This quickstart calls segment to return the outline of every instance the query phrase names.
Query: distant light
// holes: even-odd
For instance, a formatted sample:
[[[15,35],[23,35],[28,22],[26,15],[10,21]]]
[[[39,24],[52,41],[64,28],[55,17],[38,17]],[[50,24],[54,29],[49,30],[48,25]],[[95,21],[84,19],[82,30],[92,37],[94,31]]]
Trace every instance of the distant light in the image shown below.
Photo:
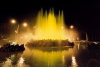
[[[11,45],[17,45],[17,42],[12,42]]]
[[[72,29],[75,27],[72,25],[69,27]]]
[[[24,58],[22,56],[19,60],[19,63],[22,64],[24,63]]]
[[[98,42],[93,42],[94,44],[98,44]]]
[[[22,26],[27,27],[28,24],[26,22],[22,24],[24,25]]]
[[[11,22],[13,24],[17,23],[16,22],[16,20],[12,19]]]

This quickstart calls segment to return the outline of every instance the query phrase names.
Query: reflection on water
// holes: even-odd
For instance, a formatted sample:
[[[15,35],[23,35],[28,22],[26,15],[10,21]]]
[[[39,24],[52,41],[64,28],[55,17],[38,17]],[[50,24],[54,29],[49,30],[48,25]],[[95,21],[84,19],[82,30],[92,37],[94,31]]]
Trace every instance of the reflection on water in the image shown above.
[[[0,66],[3,67],[42,67],[40,66],[45,67],[62,67],[71,66],[71,60],[74,60],[71,58],[73,54],[73,49],[71,48],[56,48],[58,47],[54,48],[27,48],[26,46],[26,50],[22,53],[12,53],[8,55],[7,53],[1,53],[1,55],[5,55],[4,54],[6,55],[1,57],[2,59],[2,57],[6,59],[5,60],[1,60]],[[72,63],[73,65],[73,62]]]
[[[7,53],[0,52],[0,67],[100,67],[100,53],[97,53],[92,51],[92,52],[87,49],[87,48],[82,45],[81,46],[78,44],[73,48],[59,48],[55,47],[51,48],[28,48],[27,46],[24,52],[14,53],[8,53],[6,52]]]
[[[72,67],[77,67],[77,64],[75,56],[72,56]]]
[[[64,60],[66,59],[66,58],[70,60],[71,60],[71,57],[70,57],[72,54],[72,49],[66,49],[68,50],[64,49],[66,50],[62,49],[64,50],[59,50],[59,49],[55,51],[56,47],[54,50],[54,48],[52,49],[51,47],[51,52],[49,49],[49,52],[47,48],[47,51],[43,49],[44,50],[40,49],[31,49],[31,51],[28,47],[27,50],[24,51],[23,56],[25,58],[26,62],[26,64],[28,64],[32,67],[32,66],[37,67],[42,67],[40,66],[45,67],[64,67],[65,62],[69,62]]]

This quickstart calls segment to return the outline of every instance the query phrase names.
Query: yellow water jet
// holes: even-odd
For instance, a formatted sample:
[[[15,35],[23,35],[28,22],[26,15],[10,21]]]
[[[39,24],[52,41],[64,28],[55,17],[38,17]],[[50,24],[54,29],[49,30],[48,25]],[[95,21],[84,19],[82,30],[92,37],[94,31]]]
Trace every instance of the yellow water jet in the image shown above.
[[[65,28],[63,15],[63,11],[62,10],[61,14],[59,10],[59,14],[57,17],[54,13],[54,10],[50,10],[49,14],[48,12],[48,15],[46,11],[44,15],[43,12],[43,10],[41,10],[38,15],[36,24],[35,37],[36,40],[66,40],[67,39],[66,36]]]

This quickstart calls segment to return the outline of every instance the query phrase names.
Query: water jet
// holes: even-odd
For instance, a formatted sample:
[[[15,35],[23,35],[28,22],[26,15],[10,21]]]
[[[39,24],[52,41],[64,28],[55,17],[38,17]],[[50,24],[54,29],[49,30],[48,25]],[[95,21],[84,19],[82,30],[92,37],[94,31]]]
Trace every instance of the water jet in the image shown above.
[[[37,46],[44,46],[42,47],[47,46],[62,46],[71,45],[72,46],[70,42],[69,41],[71,37],[69,36],[67,27],[66,26],[64,23],[64,15],[62,10],[60,13],[60,10],[58,16],[57,14],[56,16],[53,9],[51,10],[47,13],[47,11],[44,13],[42,9],[38,14],[36,21],[35,28],[35,32],[33,40],[32,39],[29,43],[28,41],[28,45]]]

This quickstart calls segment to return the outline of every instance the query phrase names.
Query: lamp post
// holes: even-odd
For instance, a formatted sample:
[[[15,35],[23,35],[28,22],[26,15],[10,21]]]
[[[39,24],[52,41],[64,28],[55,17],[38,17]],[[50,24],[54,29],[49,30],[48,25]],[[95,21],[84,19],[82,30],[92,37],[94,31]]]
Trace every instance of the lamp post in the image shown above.
[[[16,20],[14,19],[12,19],[10,20],[11,24],[16,24]],[[16,28],[15,33],[18,33],[19,25],[18,23],[17,30]]]
[[[11,22],[11,24],[16,24],[16,20],[14,19],[12,19]],[[17,30],[16,28],[15,33],[18,33],[19,29],[19,25],[18,23]]]
[[[70,27],[70,40],[73,41],[74,41],[73,33],[75,32],[73,32],[74,26],[72,24]]]
[[[12,19],[10,20],[11,24],[16,24],[16,20],[14,19]],[[28,26],[27,22],[25,22],[21,25],[24,27],[27,27]],[[18,35],[19,31],[19,25],[18,23],[17,30],[16,28],[15,33],[17,33]]]
[[[18,37],[20,25],[17,23],[17,30],[16,28],[14,32],[15,32],[15,38],[18,39],[19,38],[16,38],[17,36]],[[15,19],[11,19],[13,20],[10,20],[11,24],[16,24],[16,20]],[[26,22],[22,23],[23,28],[24,27],[27,27],[28,26],[27,22]]]

